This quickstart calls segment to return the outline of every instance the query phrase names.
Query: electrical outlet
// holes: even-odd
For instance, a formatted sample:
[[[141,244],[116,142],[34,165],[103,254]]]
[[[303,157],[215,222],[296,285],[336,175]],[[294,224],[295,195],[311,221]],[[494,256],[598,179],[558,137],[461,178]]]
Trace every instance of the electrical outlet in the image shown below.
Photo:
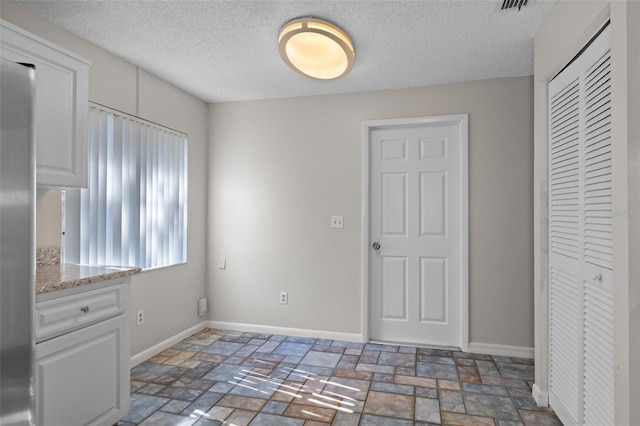
[[[288,293],[286,292],[280,292],[280,304],[288,304]]]
[[[144,312],[143,310],[139,310],[136,317],[137,319],[137,325],[140,326],[144,324]]]
[[[335,228],[340,229],[344,228],[344,220],[343,216],[331,216],[331,228]]]
[[[218,269],[226,269],[226,257],[221,257],[219,258]]]

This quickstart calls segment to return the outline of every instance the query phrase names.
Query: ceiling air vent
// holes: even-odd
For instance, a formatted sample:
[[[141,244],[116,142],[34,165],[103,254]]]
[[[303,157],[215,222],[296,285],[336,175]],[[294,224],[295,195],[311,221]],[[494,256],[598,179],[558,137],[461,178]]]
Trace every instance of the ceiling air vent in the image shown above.
[[[516,8],[519,10],[523,7],[527,5],[528,1],[529,0],[503,0],[501,8],[503,10],[511,9]]]

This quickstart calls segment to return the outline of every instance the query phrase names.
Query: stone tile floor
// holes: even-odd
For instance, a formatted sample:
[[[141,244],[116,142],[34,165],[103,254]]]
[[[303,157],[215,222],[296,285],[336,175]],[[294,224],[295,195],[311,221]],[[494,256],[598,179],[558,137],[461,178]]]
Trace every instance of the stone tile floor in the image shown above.
[[[376,344],[361,344],[329,340],[206,329],[168,349],[131,370],[131,410],[118,425],[192,425],[196,426],[219,425],[311,426],[316,425],[480,425],[562,425],[550,409],[537,407],[530,394],[534,370],[533,360],[473,354],[447,350]]]

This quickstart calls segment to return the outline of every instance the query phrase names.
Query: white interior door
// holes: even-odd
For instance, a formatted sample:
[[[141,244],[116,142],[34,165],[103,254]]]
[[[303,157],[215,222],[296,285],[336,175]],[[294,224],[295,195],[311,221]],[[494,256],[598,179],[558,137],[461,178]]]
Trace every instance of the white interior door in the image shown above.
[[[550,403],[564,424],[606,425],[614,424],[613,295],[613,288],[611,142],[610,28],[606,27],[577,58],[549,83],[549,269],[550,393]]]
[[[427,118],[418,123],[404,122],[369,126],[368,137],[369,157],[369,239],[368,243],[369,313],[369,337],[376,340],[460,347],[468,346],[468,292],[467,159],[467,115]]]

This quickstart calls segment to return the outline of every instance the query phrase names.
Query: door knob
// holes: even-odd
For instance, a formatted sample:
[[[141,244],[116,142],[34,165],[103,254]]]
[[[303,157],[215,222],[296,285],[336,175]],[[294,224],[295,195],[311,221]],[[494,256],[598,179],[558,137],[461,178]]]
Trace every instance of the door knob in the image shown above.
[[[598,274],[594,274],[593,279],[593,281],[599,282],[603,282],[602,281],[603,278],[601,273],[596,273]]]
[[[374,242],[372,245],[373,249],[377,250],[381,249],[379,248],[381,247],[379,242]]]

